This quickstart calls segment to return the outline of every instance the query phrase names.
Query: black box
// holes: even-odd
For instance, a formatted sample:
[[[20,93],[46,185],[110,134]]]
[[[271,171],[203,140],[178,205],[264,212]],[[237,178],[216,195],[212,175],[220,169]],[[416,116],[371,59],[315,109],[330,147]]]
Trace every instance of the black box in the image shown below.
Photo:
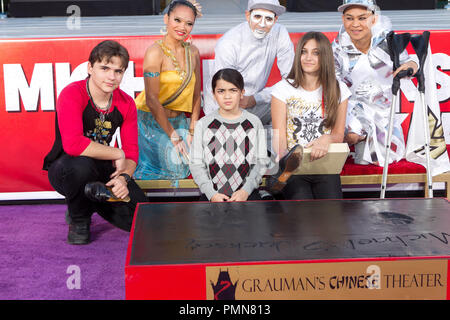
[[[318,1],[304,0],[287,0],[287,11],[294,12],[314,12],[333,11],[337,11],[337,8],[342,4],[342,0],[322,0]],[[407,10],[430,9],[437,9],[437,0],[378,0],[377,3],[381,10]]]
[[[32,17],[55,16],[66,16],[71,15],[73,11],[67,12],[70,6],[75,5],[79,7],[81,16],[115,16],[138,15],[156,15],[160,13],[160,0],[105,0],[89,1],[85,0],[71,1],[45,0],[47,1],[25,0],[10,0],[8,16],[15,17]]]

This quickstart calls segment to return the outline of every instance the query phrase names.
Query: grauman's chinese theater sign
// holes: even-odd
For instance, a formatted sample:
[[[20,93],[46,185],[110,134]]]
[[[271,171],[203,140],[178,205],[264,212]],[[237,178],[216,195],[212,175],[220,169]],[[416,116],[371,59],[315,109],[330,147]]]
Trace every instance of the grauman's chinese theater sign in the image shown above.
[[[207,300],[252,300],[267,299],[271,300],[336,299],[431,299],[435,300],[447,299],[447,284],[448,260],[442,259],[434,260],[408,260],[349,262],[302,263],[288,264],[238,265],[206,267],[206,286]]]

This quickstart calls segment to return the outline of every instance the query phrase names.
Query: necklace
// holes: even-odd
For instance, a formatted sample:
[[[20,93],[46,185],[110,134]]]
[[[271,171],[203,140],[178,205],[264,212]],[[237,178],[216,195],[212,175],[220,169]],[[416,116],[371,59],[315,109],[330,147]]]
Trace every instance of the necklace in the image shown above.
[[[158,43],[162,49],[165,55],[169,58],[170,58],[173,64],[176,71],[179,75],[182,81],[183,80],[184,80],[187,74],[186,71],[181,69],[179,64],[175,56],[171,50],[164,44],[162,40],[159,40]],[[185,46],[184,42],[183,41],[182,44],[184,48]]]
[[[101,110],[103,110],[96,105],[92,96],[89,89],[89,78],[86,82],[86,88],[87,92],[92,104],[96,110],[99,116],[102,127],[106,119],[106,114],[108,113],[112,103],[113,94],[112,92],[106,108],[103,113]]]

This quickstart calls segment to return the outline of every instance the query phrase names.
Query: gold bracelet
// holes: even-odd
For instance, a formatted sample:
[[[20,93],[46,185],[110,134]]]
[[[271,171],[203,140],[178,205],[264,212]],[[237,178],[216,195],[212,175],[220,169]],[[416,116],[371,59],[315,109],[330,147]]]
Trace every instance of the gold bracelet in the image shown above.
[[[194,134],[194,129],[189,129],[189,133],[192,137]]]
[[[178,142],[183,140],[182,136],[178,136],[177,138],[172,138],[171,136],[170,140],[174,142]]]

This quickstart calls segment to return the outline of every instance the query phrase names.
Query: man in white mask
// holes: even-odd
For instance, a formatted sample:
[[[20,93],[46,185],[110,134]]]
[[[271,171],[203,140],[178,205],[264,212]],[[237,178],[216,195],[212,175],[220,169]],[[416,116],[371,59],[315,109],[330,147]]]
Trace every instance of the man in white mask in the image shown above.
[[[246,95],[241,100],[240,107],[258,116],[267,129],[271,124],[271,112],[270,108],[271,96],[271,88],[266,86],[273,64],[276,58],[278,68],[283,77],[287,76],[291,69],[295,53],[293,44],[286,28],[277,22],[279,16],[285,12],[285,7],[281,6],[278,0],[248,0],[248,9],[245,13],[246,21],[234,27],[225,33],[217,43],[215,49],[215,60],[210,73],[210,78],[205,80],[205,90],[204,95],[205,99],[204,110],[206,115],[219,108],[211,94],[211,78],[216,71],[225,68],[232,68],[238,70],[244,78]]]

